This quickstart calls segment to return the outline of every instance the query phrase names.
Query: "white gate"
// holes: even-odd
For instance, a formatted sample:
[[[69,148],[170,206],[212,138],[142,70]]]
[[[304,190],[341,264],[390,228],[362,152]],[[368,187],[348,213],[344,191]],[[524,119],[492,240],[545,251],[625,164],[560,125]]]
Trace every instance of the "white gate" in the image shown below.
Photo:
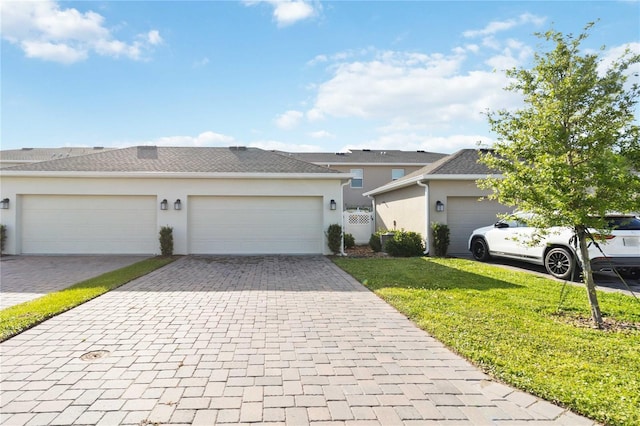
[[[368,244],[370,237],[373,232],[373,215],[370,211],[344,211],[343,213],[344,233],[348,234],[352,234],[357,245]]]

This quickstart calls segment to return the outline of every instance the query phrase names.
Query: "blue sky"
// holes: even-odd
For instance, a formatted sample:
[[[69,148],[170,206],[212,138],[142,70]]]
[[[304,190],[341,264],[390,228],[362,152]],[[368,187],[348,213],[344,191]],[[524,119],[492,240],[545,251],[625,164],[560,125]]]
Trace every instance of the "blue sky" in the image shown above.
[[[546,46],[532,34],[554,28],[565,33],[580,34],[586,23],[599,19],[584,47],[595,50],[606,44],[602,60],[618,56],[626,46],[640,52],[640,5],[638,1],[529,2],[507,1],[410,1],[132,1],[1,1],[1,148],[87,146],[119,147],[148,144],[171,146],[220,146],[241,145],[293,151],[342,151],[349,148],[424,150],[447,153],[493,140],[482,111],[519,106],[519,97],[501,89],[507,84],[503,69],[529,65],[535,51]]]

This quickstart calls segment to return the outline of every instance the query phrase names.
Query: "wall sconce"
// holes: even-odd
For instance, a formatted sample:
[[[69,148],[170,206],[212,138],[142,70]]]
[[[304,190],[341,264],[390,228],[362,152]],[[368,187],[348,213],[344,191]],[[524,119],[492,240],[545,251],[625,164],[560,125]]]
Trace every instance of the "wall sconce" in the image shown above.
[[[9,209],[9,206],[10,202],[9,198],[5,198],[1,200],[0,201],[0,209]]]
[[[445,205],[439,199],[435,204],[435,208],[437,212],[443,212],[445,209]]]
[[[168,203],[167,199],[163,199],[160,203],[160,210],[167,210],[168,208]]]
[[[182,204],[180,199],[177,199],[174,203],[174,210],[181,210]]]
[[[330,202],[330,210],[336,210],[337,206],[336,201],[333,199],[331,199]]]

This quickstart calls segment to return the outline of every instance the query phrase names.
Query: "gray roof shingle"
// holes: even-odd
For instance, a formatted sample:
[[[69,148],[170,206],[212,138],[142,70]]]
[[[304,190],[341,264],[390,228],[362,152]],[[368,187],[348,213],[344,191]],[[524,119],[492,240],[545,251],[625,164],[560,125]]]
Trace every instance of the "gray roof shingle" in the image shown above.
[[[419,151],[383,150],[354,150],[349,152],[339,153],[328,153],[324,152],[306,153],[293,153],[278,151],[277,152],[283,155],[293,157],[305,161],[318,164],[338,164],[342,163],[355,164],[409,164],[422,165],[432,163],[442,158],[447,156],[447,154]]]
[[[82,155],[84,155],[111,150],[114,148],[94,147],[68,147],[66,148],[26,148],[10,150],[4,150],[0,151],[0,159],[3,161],[14,162],[30,162],[45,161]]]
[[[256,148],[233,147],[229,148],[213,147],[162,147],[141,146],[120,149],[85,155],[16,166],[2,170],[11,171],[75,172],[121,172],[218,173],[336,173],[340,172],[324,167]]]
[[[429,176],[444,175],[461,175],[482,176],[486,175],[497,174],[498,172],[489,168],[485,165],[478,162],[479,153],[489,151],[485,149],[462,149],[433,163],[426,166],[388,184],[387,184],[368,192],[373,194],[387,192],[408,185],[415,181],[424,179],[428,180]]]

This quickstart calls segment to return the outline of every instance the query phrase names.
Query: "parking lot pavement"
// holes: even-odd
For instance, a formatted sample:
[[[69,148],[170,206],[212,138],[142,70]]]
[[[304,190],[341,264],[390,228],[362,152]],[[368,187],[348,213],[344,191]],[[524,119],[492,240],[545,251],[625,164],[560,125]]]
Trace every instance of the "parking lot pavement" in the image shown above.
[[[144,259],[149,256],[125,256],[102,255],[98,256],[4,256],[0,258],[0,309],[28,301],[49,293],[63,289],[78,282],[124,267]]]
[[[283,425],[422,425],[431,423],[463,425],[536,424],[592,425],[591,421],[548,402],[496,382],[439,343],[323,256],[211,257],[188,256],[47,321],[0,344],[2,363],[0,394],[0,422],[7,425],[38,424],[50,425],[79,424],[113,425],[265,423]]]

